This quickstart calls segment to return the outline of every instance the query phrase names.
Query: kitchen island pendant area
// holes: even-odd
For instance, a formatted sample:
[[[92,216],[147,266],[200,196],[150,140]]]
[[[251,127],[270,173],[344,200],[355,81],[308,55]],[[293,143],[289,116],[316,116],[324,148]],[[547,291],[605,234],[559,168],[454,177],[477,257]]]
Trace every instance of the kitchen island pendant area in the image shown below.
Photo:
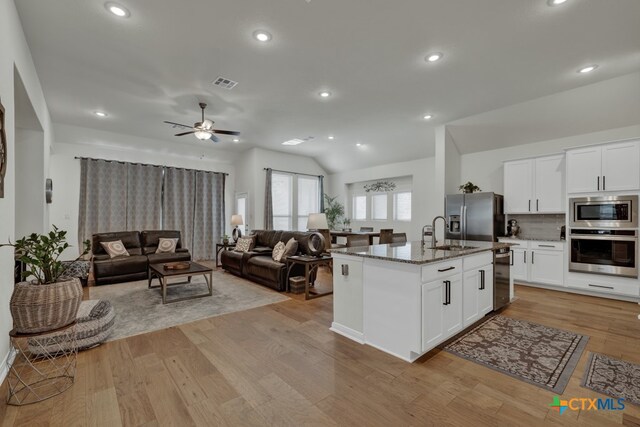
[[[332,251],[334,262],[334,317],[331,330],[360,343],[369,345],[409,362],[413,361],[464,329],[480,320],[493,309],[493,252],[510,245],[501,243],[451,240],[441,249],[422,248],[420,241],[397,245],[380,245],[346,248]]]

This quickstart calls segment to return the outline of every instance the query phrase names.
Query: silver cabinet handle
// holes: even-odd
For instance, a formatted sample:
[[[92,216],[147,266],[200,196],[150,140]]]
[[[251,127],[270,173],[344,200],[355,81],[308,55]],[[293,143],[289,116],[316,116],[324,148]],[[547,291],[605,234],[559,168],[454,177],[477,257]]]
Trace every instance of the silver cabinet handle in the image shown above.
[[[342,264],[341,267],[341,272],[343,276],[348,276],[349,274],[349,265],[347,264]]]
[[[541,244],[537,245],[540,247],[555,248],[555,246],[553,245]]]

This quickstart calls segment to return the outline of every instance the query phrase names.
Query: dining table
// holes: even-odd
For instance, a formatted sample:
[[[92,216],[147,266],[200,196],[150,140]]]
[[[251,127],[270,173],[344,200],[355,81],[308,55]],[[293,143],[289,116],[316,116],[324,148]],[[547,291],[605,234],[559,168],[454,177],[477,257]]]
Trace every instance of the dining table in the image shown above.
[[[358,231],[336,230],[330,230],[331,240],[332,238],[332,243],[337,243],[337,237],[346,237],[355,235],[360,236],[364,235],[369,237],[369,244],[373,246],[373,241],[374,237],[380,237],[380,231]]]

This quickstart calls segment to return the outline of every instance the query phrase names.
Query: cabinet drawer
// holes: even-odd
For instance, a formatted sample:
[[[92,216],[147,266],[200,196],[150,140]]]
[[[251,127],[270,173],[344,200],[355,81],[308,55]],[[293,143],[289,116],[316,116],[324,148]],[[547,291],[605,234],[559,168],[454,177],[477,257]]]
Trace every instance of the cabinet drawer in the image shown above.
[[[428,282],[449,276],[454,274],[458,274],[462,272],[462,259],[453,259],[453,260],[427,265],[422,267],[422,283]]]
[[[493,252],[489,251],[490,252],[486,252],[464,258],[463,265],[464,271],[467,271],[493,263]]]
[[[532,250],[538,249],[547,250],[552,250],[563,251],[564,249],[564,243],[560,242],[553,242],[537,241],[533,241],[529,243]]]
[[[501,243],[507,243],[515,245],[515,246],[510,249],[512,249],[516,248],[527,249],[529,244],[529,241],[517,239],[500,238],[497,240]]]
[[[620,282],[609,280],[601,280],[594,276],[594,280],[577,279],[569,279],[567,285],[568,287],[587,290],[595,292],[618,294],[636,297],[640,296],[640,285],[636,281]]]

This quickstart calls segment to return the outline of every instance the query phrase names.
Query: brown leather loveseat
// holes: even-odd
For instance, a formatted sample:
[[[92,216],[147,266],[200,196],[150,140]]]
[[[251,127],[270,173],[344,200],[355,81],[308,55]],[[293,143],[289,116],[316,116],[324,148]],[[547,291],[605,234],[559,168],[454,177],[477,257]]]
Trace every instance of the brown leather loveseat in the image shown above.
[[[274,261],[272,257],[272,251],[275,245],[281,241],[286,244],[292,236],[298,243],[298,255],[310,255],[309,244],[310,237],[314,233],[272,230],[255,230],[252,234],[256,240],[254,250],[247,252],[239,252],[232,250],[223,250],[220,257],[222,267],[227,271],[279,291],[285,291],[287,278],[286,263]],[[291,276],[304,275],[304,267],[297,265],[291,270]]]
[[[93,271],[95,284],[99,285],[148,279],[148,263],[156,263],[180,261],[189,261],[191,257],[187,249],[181,247],[180,232],[171,230],[154,230],[141,232],[135,231],[100,233],[92,235]],[[110,258],[100,243],[116,241],[120,239],[130,255]],[[178,238],[176,253],[169,253],[155,254],[160,238]]]

